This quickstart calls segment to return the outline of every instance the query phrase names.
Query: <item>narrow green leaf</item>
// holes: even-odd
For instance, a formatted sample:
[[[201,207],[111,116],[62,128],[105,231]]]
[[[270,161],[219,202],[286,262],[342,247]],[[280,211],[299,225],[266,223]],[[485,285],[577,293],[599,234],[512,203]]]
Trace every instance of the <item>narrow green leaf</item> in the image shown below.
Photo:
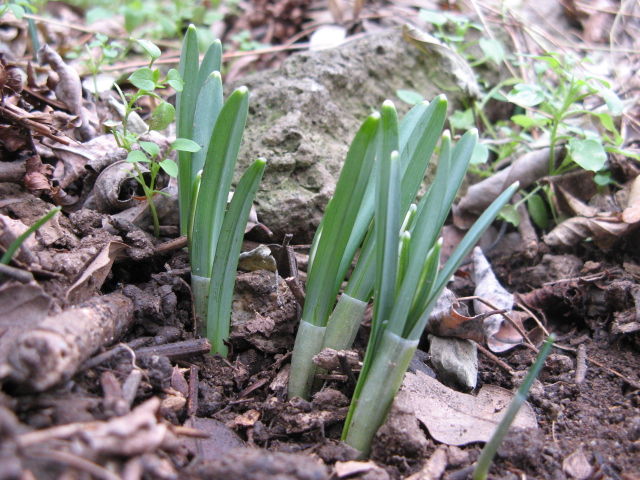
[[[321,238],[318,247],[315,260],[309,273],[307,288],[307,294],[303,316],[312,325],[325,326],[337,292],[334,287],[336,274],[340,266],[344,250],[351,235],[352,228],[357,216],[373,165],[376,152],[376,140],[380,114],[373,114],[364,123],[355,136],[348,153],[331,202],[326,211]]]
[[[376,166],[376,195],[374,228],[376,244],[376,280],[375,291],[376,301],[374,305],[374,322],[380,323],[388,319],[394,302],[398,263],[398,251],[399,233],[401,221],[400,212],[400,170],[398,148],[398,132],[397,113],[391,102],[385,101],[383,105],[381,119],[381,140],[379,144],[379,153]]]
[[[223,105],[223,90],[222,81],[219,71],[212,72],[206,81],[202,86],[198,96],[198,100],[193,120],[194,126],[192,139],[203,147],[199,152],[192,155],[191,176],[194,177],[204,166],[212,131],[215,125]]]
[[[177,129],[176,137],[193,139],[193,121],[197,98],[200,88],[197,82],[199,67],[199,55],[197,34],[194,26],[190,25],[185,34],[180,59],[178,71],[184,82],[183,90],[176,93]],[[191,152],[181,151],[179,155],[179,173],[178,177],[179,187],[180,228],[182,235],[186,235],[189,215],[192,208],[191,192],[193,184],[191,165]]]
[[[247,170],[242,177],[238,185],[225,216],[220,233],[219,244],[213,264],[213,270],[217,273],[212,278],[209,291],[207,335],[212,345],[212,352],[226,356],[227,348],[223,341],[228,340],[229,334],[232,300],[237,267],[245,229],[252,204],[266,165],[265,159],[257,159]]]
[[[196,201],[191,258],[192,270],[197,276],[210,277],[212,264],[216,250],[231,183],[243,134],[248,112],[249,93],[247,87],[241,87],[232,94],[224,105],[212,133],[207,153],[201,181],[200,192]]]
[[[216,39],[208,48],[204,56],[198,72],[198,79],[199,91],[214,71],[221,72],[222,56],[222,45],[220,40]]]

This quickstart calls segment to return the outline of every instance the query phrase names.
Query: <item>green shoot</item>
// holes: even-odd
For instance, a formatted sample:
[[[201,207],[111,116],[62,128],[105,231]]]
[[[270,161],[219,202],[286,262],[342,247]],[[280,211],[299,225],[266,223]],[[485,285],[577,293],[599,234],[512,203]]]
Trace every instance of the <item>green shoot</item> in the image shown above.
[[[518,389],[507,410],[493,434],[489,442],[487,442],[476,465],[473,477],[474,480],[485,480],[494,457],[499,447],[507,433],[520,408],[525,401],[528,393],[534,381],[542,369],[553,344],[555,340],[555,336],[553,333],[547,340],[538,354],[535,362],[530,369],[525,379]]]
[[[206,138],[220,111],[221,105],[221,88],[219,94],[210,92],[219,79],[213,80],[209,78],[212,73],[220,71],[222,51],[221,43],[217,40],[210,45],[201,64],[199,64],[199,55],[197,34],[194,26],[190,24],[185,35],[178,70],[185,83],[182,91],[177,92],[176,101],[177,123],[177,136],[190,139],[198,142],[203,139],[197,136],[201,134]],[[180,152],[179,157],[179,173],[178,177],[179,187],[179,203],[182,235],[189,235],[188,228],[190,215],[195,201],[192,197],[192,190],[195,177],[200,169],[192,165],[192,152]],[[204,120],[206,127],[194,129],[195,120]],[[203,151],[207,152],[207,145],[202,142]],[[207,87],[203,88],[209,79],[212,83]]]
[[[374,434],[381,425],[401,384],[406,370],[427,322],[429,314],[446,283],[457,267],[517,188],[517,184],[511,185],[478,220],[440,272],[439,265],[441,242],[438,237],[469,164],[477,137],[476,132],[468,132],[452,150],[450,137],[447,133],[443,137],[439,163],[433,185],[420,202],[414,219],[408,222],[408,230],[401,234],[398,181],[393,169],[396,154],[381,156],[376,196],[375,234],[378,242],[384,241],[385,247],[376,249],[376,261],[377,265],[373,322],[370,340],[343,433],[345,442],[360,451],[363,456],[368,453]],[[399,237],[402,243],[399,256]]]
[[[399,125],[398,145],[400,153],[399,166],[402,177],[401,188],[401,216],[407,216],[409,211],[413,212],[410,217],[415,214],[415,206],[411,205],[420,187],[433,152],[442,131],[446,116],[447,102],[445,96],[438,96],[432,103],[421,102],[408,113]],[[343,350],[351,347],[364,314],[366,306],[372,295],[376,276],[375,251],[376,237],[370,232],[364,243],[355,269],[328,322],[323,346],[337,350]],[[395,113],[391,113],[392,106],[390,102],[382,111],[395,116]],[[367,202],[371,204],[368,219],[372,219],[374,198]],[[374,197],[375,189],[371,187],[370,196]],[[371,186],[374,182],[372,177]]]
[[[376,154],[380,114],[375,113],[366,120],[357,133],[351,145],[333,197],[326,210],[321,229],[314,239],[312,249],[316,251],[315,258],[308,271],[307,294],[292,359],[291,376],[289,386],[289,396],[307,397],[316,370],[311,358],[321,350],[326,324],[343,278],[346,272],[344,257],[352,235],[362,239],[368,224],[360,223],[361,232],[354,231],[358,214],[361,208]]]
[[[207,319],[207,334],[212,343],[212,349],[226,357],[227,348],[224,342],[229,338],[230,319],[234,282],[245,229],[253,200],[266,165],[264,158],[255,161],[243,175],[235,191],[224,218],[213,265],[213,271],[218,272],[211,280],[208,298]]]

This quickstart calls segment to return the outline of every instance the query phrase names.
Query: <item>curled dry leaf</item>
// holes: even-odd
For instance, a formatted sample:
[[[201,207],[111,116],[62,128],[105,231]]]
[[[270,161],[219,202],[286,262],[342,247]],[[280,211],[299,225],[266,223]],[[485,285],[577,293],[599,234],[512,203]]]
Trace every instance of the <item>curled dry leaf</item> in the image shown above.
[[[589,464],[588,460],[580,448],[579,449],[567,457],[563,462],[563,472],[567,475],[577,480],[586,480],[590,478],[594,471],[593,467]]]
[[[93,296],[98,294],[104,282],[111,271],[111,268],[115,259],[128,245],[112,241],[105,245],[97,256],[83,272],[79,279],[71,286],[66,295],[66,303],[69,305],[75,305],[84,301]]]
[[[486,385],[481,388],[477,396],[460,393],[449,388],[422,372],[416,372],[416,374],[406,373],[402,388],[410,395],[417,417],[427,428],[434,439],[445,444],[458,446],[476,442],[485,442],[490,439],[498,423],[508,407],[514,395],[509,391],[496,386]],[[528,403],[524,403],[513,423],[511,428],[537,428],[535,413]]]
[[[446,71],[449,75],[453,77],[457,85],[462,91],[467,96],[474,99],[480,97],[480,90],[473,70],[469,64],[462,56],[433,36],[409,25],[405,24],[403,27],[403,39],[415,46],[422,52],[434,60],[433,65],[438,66]]]
[[[543,238],[544,242],[551,246],[572,246],[588,238],[592,238],[595,244],[602,248],[610,248],[623,236],[628,234],[640,225],[640,176],[638,175],[631,185],[626,208],[621,212],[610,212],[592,213],[591,209],[575,198],[571,200],[572,208],[578,213],[585,214],[585,216],[573,217],[559,224],[547,235]]]
[[[460,228],[468,229],[476,219],[464,214],[472,214],[473,217],[478,216],[510,185],[516,180],[520,182],[520,188],[525,188],[547,174],[549,166],[548,162],[550,150],[548,148],[530,152],[519,157],[513,164],[482,181],[469,187],[466,193],[454,210],[454,224]]]
[[[444,337],[451,336],[463,339],[473,340],[480,343],[484,341],[484,320],[488,315],[483,314],[473,317],[466,316],[456,311],[456,307],[460,310],[461,306],[457,301],[455,296],[451,290],[445,288],[436,303],[430,315],[426,328],[428,332],[438,336]]]
[[[511,317],[514,302],[513,295],[505,289],[498,281],[481,249],[477,247],[473,250],[474,270],[474,279],[476,284],[475,295],[489,301],[494,307],[505,310]],[[496,352],[506,351],[521,343],[523,339],[516,329],[500,315],[492,315],[484,320],[487,342],[490,349]],[[486,313],[491,311],[491,307],[477,300],[474,300],[474,309],[476,313]]]

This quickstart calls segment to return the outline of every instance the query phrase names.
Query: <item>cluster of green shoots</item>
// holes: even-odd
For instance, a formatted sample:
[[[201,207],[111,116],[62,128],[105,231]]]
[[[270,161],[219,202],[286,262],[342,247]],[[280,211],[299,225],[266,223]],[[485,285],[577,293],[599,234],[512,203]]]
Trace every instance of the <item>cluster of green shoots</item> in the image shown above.
[[[153,199],[156,194],[164,194],[156,189],[156,179],[161,170],[178,180],[180,220],[180,230],[188,239],[196,313],[200,321],[201,331],[212,342],[212,352],[226,355],[230,324],[231,305],[235,275],[245,227],[266,163],[264,159],[257,159],[242,176],[228,205],[232,179],[248,113],[249,92],[246,87],[240,87],[224,102],[221,75],[222,46],[219,41],[212,42],[200,64],[198,41],[195,26],[190,26],[186,32],[178,70],[170,69],[163,81],[159,69],[153,67],[161,52],[157,46],[146,40],[136,40],[151,57],[148,67],[139,68],[127,79],[138,90],[126,94],[116,85],[124,105],[122,122],[106,122],[119,145],[128,151],[127,161],[133,165],[132,176],[139,182],[147,199],[153,218],[155,236],[159,236],[159,221]],[[141,131],[132,130],[130,120],[140,98],[148,96],[157,102],[148,125]],[[165,130],[173,120],[177,119],[177,137],[164,153],[156,142],[141,140],[147,132]],[[157,95],[156,90],[165,88],[168,84],[177,92],[175,108]],[[178,151],[179,163],[168,157],[173,150]]]
[[[374,113],[365,121],[353,140],[337,185],[312,245],[305,303],[293,353],[288,396],[308,397],[313,386],[316,368],[311,359],[325,347],[340,350],[350,348],[370,297],[375,298],[371,335],[343,434],[344,441],[364,454],[368,454],[373,436],[385,419],[437,299],[453,273],[518,187],[511,185],[482,215],[444,265],[440,269],[440,233],[468,167],[477,138],[476,131],[467,132],[453,147],[448,131],[442,135],[438,165],[433,184],[418,203],[414,202],[445,122],[447,102],[443,95],[430,103],[422,102],[415,106],[399,125],[395,108],[390,101],[385,102],[380,113]],[[334,303],[351,262],[361,245],[358,262],[335,308]]]
[[[184,86],[177,96],[177,136],[191,140],[202,148],[198,151],[179,151],[179,202],[181,231],[188,239],[195,310],[212,345],[212,352],[227,355],[226,343],[229,335],[232,297],[236,271],[244,233],[251,207],[266,165],[265,159],[258,159],[246,170],[237,185],[231,201],[227,204],[236,163],[248,113],[249,93],[246,87],[237,88],[224,102],[220,71],[223,48],[218,40],[211,44],[200,64],[196,28],[190,25],[185,35],[179,66],[180,77],[184,79]]]

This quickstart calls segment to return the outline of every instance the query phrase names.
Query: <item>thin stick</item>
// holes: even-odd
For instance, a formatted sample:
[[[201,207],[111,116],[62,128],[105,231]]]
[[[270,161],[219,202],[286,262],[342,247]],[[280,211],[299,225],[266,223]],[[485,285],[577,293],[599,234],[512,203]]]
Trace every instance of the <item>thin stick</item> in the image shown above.
[[[518,332],[526,341],[528,343],[528,347],[537,353],[538,353],[538,350],[521,327],[517,325],[515,321],[506,313],[500,313]],[[458,301],[469,300],[477,300],[483,303],[494,310],[501,310],[490,302],[480,297],[476,296],[470,296],[468,297],[463,297],[458,299]]]
[[[586,363],[587,359],[586,348],[585,344],[579,344],[577,351],[576,362],[575,379],[575,383],[577,384],[581,383],[585,380],[587,371],[587,367]]]
[[[515,302],[516,305],[523,310],[532,317],[539,327],[542,329],[546,336],[547,336],[551,335],[544,325],[537,317],[532,311],[523,304],[519,302]]]
[[[512,370],[510,366],[501,360],[495,355],[487,349],[480,344],[476,344],[479,351],[489,358],[499,366],[513,376],[516,372]]]
[[[58,451],[46,449],[40,450],[29,452],[30,457],[43,458],[62,463],[76,470],[84,471],[97,478],[108,480],[121,480],[119,476],[98,465],[83,458],[64,451]]]
[[[595,365],[605,370],[621,379],[626,382],[632,387],[637,390],[640,390],[640,383],[637,382],[610,368],[599,362],[590,358],[587,355],[586,360]],[[577,350],[573,348],[559,345],[554,345],[554,347],[564,351],[568,351],[577,354]]]

